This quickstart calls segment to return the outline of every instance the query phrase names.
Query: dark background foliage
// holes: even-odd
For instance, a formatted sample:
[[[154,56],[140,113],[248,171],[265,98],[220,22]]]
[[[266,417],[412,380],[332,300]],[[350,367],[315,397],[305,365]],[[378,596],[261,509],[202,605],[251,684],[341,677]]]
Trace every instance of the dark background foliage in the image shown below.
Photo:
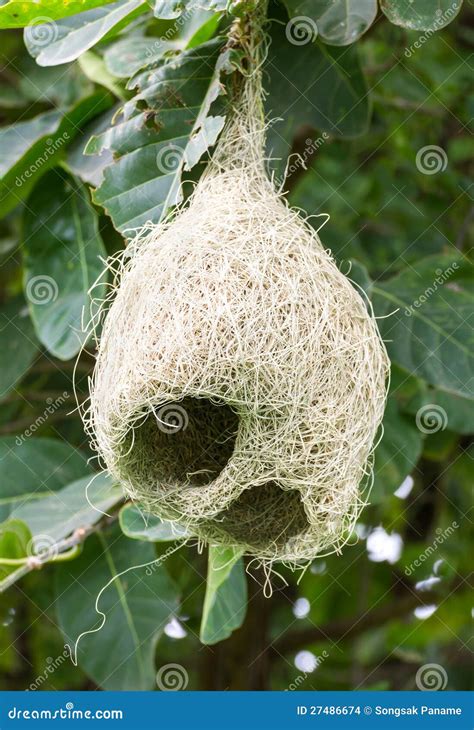
[[[88,291],[102,270],[102,259],[125,246],[125,229],[159,218],[176,202],[180,182],[198,178],[208,154],[202,135],[212,147],[226,112],[226,73],[215,69],[232,20],[251,3],[201,2],[199,11],[190,3],[84,0],[67,4],[49,0],[39,5],[11,0],[1,6],[0,137],[0,588],[0,664],[2,689],[151,689],[171,683],[168,664],[177,664],[177,684],[192,689],[412,689],[423,685],[422,671],[434,664],[435,682],[454,690],[469,688],[471,600],[469,594],[472,461],[472,270],[470,263],[474,216],[470,162],[472,147],[468,126],[474,112],[469,45],[474,36],[472,10],[458,3],[406,2],[343,3],[286,1],[269,5],[271,43],[264,69],[269,127],[269,171],[293,204],[306,213],[341,267],[371,298],[392,362],[392,378],[382,440],[377,449],[371,502],[343,554],[318,558],[302,575],[278,568],[271,599],[263,596],[264,575],[232,551],[199,551],[155,518],[145,523],[137,509],[123,502],[121,488],[97,470],[74,403],[73,370],[79,403],[87,397],[87,381],[93,366],[93,343],[89,342],[75,363],[83,341],[80,317],[95,310]],[[101,622],[93,607],[99,591],[110,582],[99,603],[107,618],[102,630],[81,640],[76,668],[64,646]],[[163,555],[159,564],[133,569]],[[155,71],[167,82],[157,86]]]

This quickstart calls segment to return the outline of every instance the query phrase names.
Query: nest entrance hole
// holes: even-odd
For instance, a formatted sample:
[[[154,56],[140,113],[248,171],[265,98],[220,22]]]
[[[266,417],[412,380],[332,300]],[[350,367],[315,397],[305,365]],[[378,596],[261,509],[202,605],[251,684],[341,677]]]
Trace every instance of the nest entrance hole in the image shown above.
[[[300,493],[295,490],[284,490],[275,482],[271,481],[264,484],[258,485],[246,490],[225,510],[215,517],[210,528],[212,533],[218,523],[218,530],[224,532],[226,542],[234,542],[238,544],[245,544],[257,551],[265,551],[271,546],[282,546],[286,544],[288,539],[304,532],[309,526]]]
[[[215,480],[225,467],[233,453],[239,422],[238,416],[229,406],[202,398],[186,397],[179,401],[169,402],[154,407],[142,423],[135,428],[133,435],[134,441],[128,457],[128,468],[134,471],[136,475],[156,484],[180,484],[184,487],[204,486]]]

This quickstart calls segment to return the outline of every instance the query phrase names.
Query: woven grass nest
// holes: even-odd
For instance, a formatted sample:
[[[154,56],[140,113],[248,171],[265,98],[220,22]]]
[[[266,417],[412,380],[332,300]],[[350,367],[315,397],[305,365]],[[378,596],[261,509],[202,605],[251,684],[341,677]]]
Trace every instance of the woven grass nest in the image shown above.
[[[86,423],[100,457],[130,496],[153,513],[186,526],[190,533],[213,545],[232,545],[266,562],[282,561],[296,566],[345,544],[365,499],[370,480],[372,447],[383,415],[389,362],[369,305],[339,269],[311,226],[276,192],[265,171],[261,80],[258,64],[250,71],[239,101],[225,127],[211,161],[186,206],[160,225],[151,225],[137,234],[119,263],[119,283],[106,316],[96,362]]]

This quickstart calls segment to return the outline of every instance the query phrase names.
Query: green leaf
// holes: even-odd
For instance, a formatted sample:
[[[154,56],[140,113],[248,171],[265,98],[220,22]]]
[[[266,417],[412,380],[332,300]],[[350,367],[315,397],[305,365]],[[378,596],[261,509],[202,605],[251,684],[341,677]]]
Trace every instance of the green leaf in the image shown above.
[[[132,37],[119,40],[107,48],[104,54],[104,60],[106,67],[110,73],[119,78],[129,78],[139,70],[148,64],[152,64],[160,60],[164,55],[170,51],[177,50],[181,46],[180,42],[163,40],[160,38],[145,38]]]
[[[110,532],[89,538],[80,557],[73,562],[58,566],[56,585],[56,605],[60,628],[72,648],[81,634],[100,627],[103,622],[95,609],[95,602],[98,597],[98,608],[105,616],[105,622],[100,630],[83,636],[79,641],[77,658],[80,666],[92,680],[106,690],[151,690],[155,681],[154,657],[156,644],[165,625],[178,608],[178,596],[176,587],[167,574],[164,566],[136,567],[155,560],[153,545],[127,539],[117,528]],[[129,569],[124,575],[118,575]]]
[[[241,626],[245,618],[247,603],[247,589],[244,566],[242,558],[242,551],[231,548],[209,546],[207,583],[200,632],[200,641],[205,644],[214,644],[229,637],[233,631]]]
[[[117,2],[108,4],[102,7],[97,7],[57,22],[52,25],[48,24],[35,26],[26,30],[24,36],[25,44],[29,52],[40,66],[53,66],[76,60],[80,55],[94,46],[111,31],[117,32],[145,10],[146,6],[143,0],[121,0]]]
[[[80,477],[91,473],[86,456],[72,446],[65,442],[49,438],[25,438],[19,437],[4,437],[0,439],[0,520],[5,520],[10,514],[12,510],[32,500],[37,500],[50,495]]]
[[[99,257],[105,258],[105,250],[99,234],[97,216],[89,201],[87,192],[79,182],[62,171],[54,170],[47,175],[42,185],[36,187],[28,201],[24,227],[25,232],[24,245],[25,291],[35,328],[40,340],[51,353],[61,359],[66,360],[78,353],[86,337],[81,327],[89,322],[92,312],[91,298],[88,292],[105,267]],[[92,296],[101,297],[102,285],[93,290]]]
[[[456,17],[460,10],[462,5],[462,0],[436,0],[436,3],[432,0],[380,0],[380,5],[383,12],[392,23],[413,30],[435,31],[444,27],[448,24]]]
[[[418,414],[421,419],[423,412],[426,419],[431,410],[436,419],[437,412],[437,421],[433,422],[434,430],[439,425],[457,433],[468,435],[474,433],[474,408],[471,400],[445,391],[430,388],[423,382],[422,387],[404,406],[404,410],[414,415]]]
[[[150,4],[154,9],[154,16],[161,19],[174,19],[180,16],[185,9],[186,5],[186,0],[150,0]]]
[[[48,108],[52,105],[63,111],[74,104],[79,100],[91,95],[94,91],[93,85],[80,69],[79,65],[74,63],[53,67],[46,68],[38,66],[35,60],[28,55],[24,55],[18,67],[20,77],[19,84],[21,91],[30,103],[34,102],[46,104]]]
[[[102,154],[94,155],[85,155],[85,149],[91,137],[95,135],[99,135],[109,127],[115,114],[118,110],[120,106],[116,105],[91,121],[75,139],[68,148],[67,155],[65,163],[66,169],[76,176],[82,181],[94,186],[99,186],[103,178],[103,170],[114,160],[110,150],[104,150]]]
[[[196,8],[194,3],[189,0],[150,0],[150,4],[154,7],[154,13],[155,17],[163,19],[174,19],[180,16],[184,13],[189,13],[191,7],[191,12],[195,12]],[[198,10],[210,10],[216,12],[225,10],[229,4],[228,0],[201,0],[198,5]]]
[[[190,2],[159,1],[148,0],[149,4],[153,6],[155,17],[165,20],[171,20],[179,18],[176,22],[169,24],[161,38],[155,38],[153,45],[156,50],[162,43],[170,42],[180,49],[193,48],[208,41],[215,35],[222,16],[222,12],[227,6],[227,0],[211,2],[205,0],[198,3]],[[149,57],[148,62],[154,60]]]
[[[119,232],[135,228],[149,221],[158,222],[167,211],[180,200],[182,171],[192,167],[204,150],[213,145],[224,122],[224,116],[208,117],[210,105],[221,92],[219,78],[224,56],[218,63],[221,41],[212,41],[198,48],[185,52],[177,59],[156,68],[152,65],[132,79],[131,86],[138,86],[138,95],[124,107],[123,113],[109,130],[99,137],[92,139],[86,149],[87,153],[99,154],[103,149],[112,150],[117,161],[105,169],[103,182],[93,195],[94,202],[104,207]]]
[[[164,34],[163,38],[178,44],[180,48],[193,48],[209,40],[213,37],[218,27],[222,15],[221,11],[225,9],[226,2],[201,2],[197,3],[193,2],[185,3],[166,2],[162,3],[158,2],[155,6],[155,16],[159,18],[172,19],[179,17],[177,21],[170,26]]]
[[[30,120],[22,122],[0,129],[0,148],[2,153],[0,157],[0,175],[3,179],[5,175],[37,141],[57,131],[58,124],[62,117],[61,112],[54,110],[39,115]]]
[[[23,526],[28,535],[27,551],[22,553],[23,564],[18,568],[14,566],[7,582],[0,580],[0,592],[35,568],[34,563],[28,564],[26,558],[36,555],[40,557],[42,565],[52,561],[72,560],[78,553],[78,547],[70,548],[60,542],[69,537],[77,530],[82,529],[87,531],[103,517],[105,511],[117,504],[123,497],[122,490],[104,473],[77,480],[65,487],[40,498],[22,500],[13,505],[8,521],[0,525],[0,535],[3,525],[9,525],[15,522]],[[3,557],[13,556],[3,556],[0,551],[0,568]]]
[[[371,504],[379,502],[395,492],[412,470],[420,458],[422,449],[422,437],[420,432],[416,427],[412,419],[400,413],[395,397],[389,397],[383,420],[383,436],[375,452],[374,477],[374,484],[370,494],[370,500]]]
[[[104,472],[93,477],[89,476],[81,478],[45,497],[40,502],[36,500],[23,503],[13,508],[11,517],[21,520],[28,525],[33,537],[33,542],[54,544],[70,535],[78,528],[89,528],[98,522],[108,510],[120,501],[123,497],[122,489]]]
[[[7,576],[11,580],[15,572],[20,574],[21,562],[27,559],[28,555],[31,554],[31,534],[27,526],[21,520],[13,519],[0,524],[0,592]],[[20,565],[8,564],[8,561],[18,561]]]
[[[221,17],[221,13],[210,14],[204,10],[196,9],[178,36],[183,40],[187,49],[194,48],[208,41],[215,36],[218,29]]]
[[[272,157],[286,158],[291,148],[296,132],[305,125],[338,136],[353,137],[364,133],[368,128],[370,110],[368,91],[355,47],[341,49],[317,43],[296,46],[292,44],[285,33],[285,26],[275,22],[271,26],[271,43],[265,65],[268,95],[266,101],[267,117],[282,120],[276,121],[269,129],[268,147]]]
[[[454,394],[470,398],[474,397],[472,344],[474,339],[471,324],[474,308],[474,296],[472,286],[469,291],[462,288],[464,277],[472,278],[472,269],[469,263],[457,254],[428,257],[388,280],[372,285],[373,303],[381,334],[386,343],[391,360],[407,371],[431,384]]]
[[[78,62],[83,72],[91,81],[100,85],[107,89],[119,99],[124,100],[126,96],[124,90],[107,69],[103,59],[92,51],[88,51],[80,56]]]
[[[373,23],[377,14],[377,0],[283,0],[294,23],[287,26],[287,31],[290,36],[294,37],[296,45],[304,40],[306,34],[316,35],[329,44],[340,46],[345,46],[357,41]]]
[[[35,0],[12,0],[2,3],[0,10],[0,28],[20,28],[30,25],[35,25],[39,22],[43,21],[47,18],[51,33],[54,29],[54,23],[50,22],[67,16],[76,14],[86,10],[107,4],[111,0],[69,0],[65,3],[64,0],[41,0],[40,3]]]
[[[67,146],[87,121],[109,107],[111,103],[110,94],[102,90],[78,102],[65,112],[53,111],[38,116],[26,122],[21,122],[0,129],[0,215],[5,215],[29,195],[36,181],[52,167],[57,164]]]
[[[120,527],[125,535],[130,538],[152,542],[164,542],[185,539],[189,536],[185,528],[178,524],[166,520],[162,520],[158,517],[145,512],[136,505],[132,504],[126,504],[121,510],[119,516]]]
[[[30,367],[38,350],[38,343],[24,298],[19,297],[0,306],[0,399],[4,398],[8,393],[24,376]]]

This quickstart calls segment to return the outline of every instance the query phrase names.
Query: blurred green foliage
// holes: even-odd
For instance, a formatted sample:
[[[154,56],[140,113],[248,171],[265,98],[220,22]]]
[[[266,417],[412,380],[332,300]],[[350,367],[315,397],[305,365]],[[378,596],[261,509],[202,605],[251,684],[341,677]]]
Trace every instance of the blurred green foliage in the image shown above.
[[[316,26],[327,3],[287,2],[270,6],[272,43],[265,69],[268,114],[273,120],[269,134],[270,167],[293,205],[303,209],[340,266],[370,296],[394,365],[384,435],[376,453],[372,500],[343,554],[320,557],[300,575],[278,567],[271,599],[263,596],[264,573],[250,565],[247,593],[242,556],[201,553],[158,519],[138,525],[139,511],[122,503],[120,489],[103,478],[89,488],[106,515],[92,512],[84,488],[95,468],[73,398],[73,369],[79,402],[87,398],[87,380],[93,369],[92,344],[81,351],[80,316],[103,255],[123,248],[122,225],[150,211],[158,217],[175,201],[180,180],[197,176],[201,169],[192,134],[208,119],[209,147],[220,130],[218,119],[226,111],[225,74],[208,63],[201,85],[191,81],[204,55],[215,63],[231,20],[223,11],[227,3],[208,3],[209,10],[179,14],[176,3],[119,2],[116,18],[107,3],[75,3],[89,9],[65,22],[56,2],[48,3],[50,22],[18,30],[2,30],[0,162],[0,284],[0,518],[0,666],[3,689],[154,689],[156,670],[171,662],[182,665],[190,689],[414,689],[418,668],[430,662],[441,666],[449,689],[469,688],[470,563],[473,408],[471,343],[473,202],[470,124],[474,109],[469,49],[473,16],[468,9],[427,31],[436,20],[425,1],[418,17],[400,0],[397,18],[368,11],[361,26],[338,14],[336,28],[325,18],[319,37],[292,44],[287,35],[289,19],[305,14]],[[183,102],[162,113],[150,79],[170,80],[185,72]],[[78,635],[101,624],[93,605],[102,587],[106,628],[85,638],[74,667],[64,642],[73,648]],[[156,167],[157,154],[179,138],[177,165],[171,176]],[[12,1],[1,7],[0,24],[12,26]],[[108,210],[108,196],[121,202]],[[187,104],[194,110],[190,125]]]

